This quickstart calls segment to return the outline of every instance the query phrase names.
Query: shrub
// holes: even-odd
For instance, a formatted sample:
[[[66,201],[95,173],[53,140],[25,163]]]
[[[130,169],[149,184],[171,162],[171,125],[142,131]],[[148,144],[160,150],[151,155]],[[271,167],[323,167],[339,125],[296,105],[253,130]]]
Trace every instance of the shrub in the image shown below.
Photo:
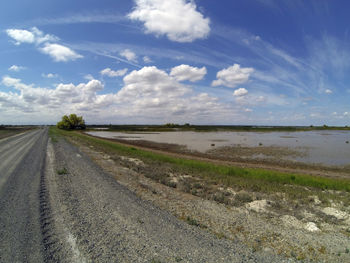
[[[85,129],[86,127],[85,122],[82,116],[79,116],[79,117],[75,114],[70,114],[69,116],[65,115],[63,116],[61,121],[57,123],[57,127],[60,129],[70,130],[77,129]]]

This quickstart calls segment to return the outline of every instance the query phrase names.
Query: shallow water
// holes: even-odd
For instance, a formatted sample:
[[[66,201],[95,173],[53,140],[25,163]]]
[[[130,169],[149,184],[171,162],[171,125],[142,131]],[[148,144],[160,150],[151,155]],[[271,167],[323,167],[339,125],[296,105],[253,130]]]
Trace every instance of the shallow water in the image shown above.
[[[303,157],[286,157],[286,159],[310,163],[319,163],[329,165],[350,165],[350,143],[345,143],[350,140],[350,131],[317,131],[295,132],[202,132],[170,132],[148,133],[128,133],[100,131],[87,132],[87,133],[96,136],[107,138],[112,138],[128,140],[143,140],[161,143],[166,143],[184,145],[189,149],[201,152],[205,152],[216,147],[227,146],[235,146],[239,145],[243,147],[274,146],[287,147],[293,150],[300,151],[306,153]]]

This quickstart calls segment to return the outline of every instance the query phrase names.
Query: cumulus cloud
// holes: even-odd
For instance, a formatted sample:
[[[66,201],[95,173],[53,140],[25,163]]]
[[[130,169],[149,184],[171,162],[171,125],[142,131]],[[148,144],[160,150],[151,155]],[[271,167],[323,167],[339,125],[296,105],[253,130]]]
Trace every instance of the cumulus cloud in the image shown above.
[[[194,93],[191,88],[181,83],[175,78],[166,72],[154,66],[150,67],[145,67],[137,71],[136,70],[124,77],[124,86],[117,94],[117,100],[123,105],[128,105],[126,108],[120,107],[120,114],[142,116],[145,118],[155,118],[166,119],[173,118],[187,120],[195,117],[199,118],[213,114],[218,114],[224,107],[218,102],[217,98],[211,96],[206,93]]]
[[[137,58],[136,54],[132,51],[128,49],[126,49],[119,53],[121,56],[125,58],[129,61],[133,62],[137,62]]]
[[[327,94],[332,94],[334,92],[332,90],[328,89],[326,89],[325,92]]]
[[[47,43],[40,49],[41,52],[50,56],[54,59],[55,62],[65,62],[78,59],[84,57],[71,49],[65,46],[59,44],[55,44]]]
[[[25,69],[25,67],[14,65],[13,65],[9,68],[7,69],[10,71],[19,72],[20,71],[24,69]]]
[[[17,29],[7,29],[6,32],[10,37],[16,41],[15,44],[19,45],[22,43],[28,43],[35,44],[41,52],[50,56],[57,62],[66,62],[71,60],[75,60],[84,57],[77,53],[68,47],[52,42],[56,42],[60,39],[54,35],[45,34],[37,28],[34,27],[29,30]]]
[[[127,98],[135,99],[137,98],[141,99],[150,98],[157,98],[160,102],[164,99],[168,99],[175,96],[184,95],[188,90],[186,87],[178,82],[173,78],[168,75],[165,71],[161,70],[154,66],[150,67],[145,67],[138,71],[134,70],[131,73],[124,77],[124,86],[119,93],[119,97],[123,100]]]
[[[133,11],[127,16],[131,19],[140,21],[144,23],[145,32],[154,34],[158,36],[165,35],[172,41],[181,42],[192,42],[197,39],[206,38],[210,31],[210,22],[209,18],[205,18],[201,13],[197,11],[197,7],[194,1],[180,0],[169,0],[165,1],[161,0],[135,0],[136,5]]]
[[[9,93],[10,97],[17,96],[17,105],[23,108],[30,109],[33,111],[38,111],[44,107],[47,111],[51,111],[53,109],[61,108],[65,110],[75,110],[84,105],[89,105],[92,110],[98,97],[97,92],[101,91],[104,87],[102,83],[98,80],[92,80],[87,83],[81,83],[77,85],[71,84],[58,84],[55,89],[52,89],[36,87],[32,84],[30,85],[24,84],[21,80],[7,76],[2,78],[2,84],[20,91],[20,95],[13,93]],[[7,97],[7,101],[11,101],[11,99]]]
[[[174,77],[175,77],[176,80],[181,81],[190,80],[188,81],[194,82],[198,81],[203,79],[203,78],[207,73],[207,71],[205,67],[200,68],[194,67],[190,67],[192,66],[181,64],[183,65],[180,65],[171,69],[170,75]]]
[[[106,68],[102,70],[101,69],[100,74],[103,75],[110,77],[116,77],[123,76],[127,73],[128,69],[126,68],[120,70],[114,71],[113,70],[109,68]]]
[[[222,70],[217,73],[217,80],[212,81],[212,86],[224,86],[234,88],[238,85],[245,83],[249,80],[250,75],[254,72],[254,68],[241,68],[239,64],[234,64],[234,65]]]
[[[127,123],[131,121],[140,123],[149,122],[159,123],[172,122],[190,122],[205,123],[210,119],[222,123],[222,119],[231,120],[233,116],[241,116],[232,105],[222,103],[215,96],[202,92],[198,92],[192,87],[181,82],[169,73],[154,66],[131,71],[123,79],[123,87],[115,93],[108,93],[100,94],[104,87],[100,80],[92,79],[84,83],[77,84],[69,83],[60,83],[54,88],[42,88],[33,84],[27,85],[20,79],[4,76],[1,84],[16,90],[16,92],[0,92],[0,108],[3,113],[16,111],[19,117],[24,112],[31,112],[32,116],[41,116],[41,119],[50,117],[52,121],[69,112],[76,112],[85,116],[94,116],[94,120],[121,120]]]
[[[22,43],[34,43],[35,41],[35,37],[33,33],[29,31],[25,30],[13,29],[8,29],[7,28],[6,33],[17,42],[15,42],[16,45],[20,45]]]
[[[235,90],[233,94],[235,96],[239,97],[244,96],[248,94],[248,91],[244,88],[240,88],[236,90]]]
[[[34,27],[29,30],[17,29],[7,29],[6,32],[10,37],[16,41],[14,44],[19,45],[23,43],[33,43],[38,44],[49,41],[57,41],[58,39],[56,36],[45,34],[37,28],[35,27]]]

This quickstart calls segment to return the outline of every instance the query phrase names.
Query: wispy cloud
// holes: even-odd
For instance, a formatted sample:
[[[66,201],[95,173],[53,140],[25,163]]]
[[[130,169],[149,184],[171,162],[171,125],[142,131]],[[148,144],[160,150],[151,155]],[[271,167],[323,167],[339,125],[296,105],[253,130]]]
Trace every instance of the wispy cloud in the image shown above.
[[[291,54],[290,50],[295,48],[286,46],[282,48],[263,39],[263,37],[252,34],[244,30],[236,28],[218,27],[213,30],[213,35],[225,42],[237,45],[240,48],[249,51],[249,55],[241,60],[246,64],[254,65],[255,72],[252,75],[252,85],[255,88],[269,86],[272,92],[277,92],[281,89],[288,93],[296,97],[315,96],[324,93],[327,89],[334,91],[342,87],[343,92],[347,88],[342,86],[346,78],[346,73],[350,68],[350,48],[345,44],[347,42],[325,33],[321,38],[306,36],[302,47],[305,51],[302,57]],[[288,47],[288,52],[285,47]]]
[[[68,47],[60,44],[54,43],[51,42],[56,42],[60,39],[53,35],[45,34],[36,27],[32,27],[30,30],[22,29],[7,29],[6,32],[9,37],[16,41],[13,44],[18,45],[25,43],[30,44],[35,44],[39,51],[52,57],[55,62],[65,62],[78,59],[84,57]]]
[[[13,65],[7,69],[10,71],[18,72],[25,69],[25,67],[21,66]]]
[[[120,14],[102,13],[90,13],[87,12],[83,13],[76,13],[64,16],[56,17],[52,17],[46,18],[44,17],[33,20],[28,22],[28,23],[33,24],[40,26],[45,25],[63,25],[70,24],[93,23],[109,23],[107,24],[113,23],[111,24],[116,23],[125,22],[128,20],[125,16]]]

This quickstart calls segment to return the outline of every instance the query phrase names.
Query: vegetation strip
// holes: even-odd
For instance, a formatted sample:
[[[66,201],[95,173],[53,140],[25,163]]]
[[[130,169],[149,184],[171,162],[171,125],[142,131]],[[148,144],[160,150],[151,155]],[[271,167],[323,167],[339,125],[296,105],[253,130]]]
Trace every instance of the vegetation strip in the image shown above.
[[[259,126],[220,125],[191,125],[187,123],[183,125],[171,123],[168,123],[164,125],[90,125],[86,128],[89,130],[104,129],[102,130],[112,131],[143,132],[153,132],[176,131],[188,131],[203,132],[226,131],[233,131],[256,132],[290,132],[313,131],[325,131],[329,130],[336,131],[349,131],[350,127],[346,126],[342,127],[338,126],[329,126],[325,125],[321,126]]]
[[[193,160],[182,158],[169,156],[165,154],[156,153],[133,147],[129,147],[121,144],[100,138],[93,137],[77,132],[60,130],[51,126],[50,131],[51,136],[61,135],[78,139],[103,148],[110,151],[115,152],[144,160],[149,160],[155,162],[162,162],[174,165],[184,172],[194,173],[228,186],[240,184],[240,186],[249,188],[254,187],[259,188],[255,190],[263,190],[268,191],[270,187],[272,192],[282,185],[292,185],[310,187],[318,189],[341,190],[350,191],[350,180],[320,177],[314,176],[279,172],[261,169],[243,168],[225,165],[220,165],[198,160]]]

